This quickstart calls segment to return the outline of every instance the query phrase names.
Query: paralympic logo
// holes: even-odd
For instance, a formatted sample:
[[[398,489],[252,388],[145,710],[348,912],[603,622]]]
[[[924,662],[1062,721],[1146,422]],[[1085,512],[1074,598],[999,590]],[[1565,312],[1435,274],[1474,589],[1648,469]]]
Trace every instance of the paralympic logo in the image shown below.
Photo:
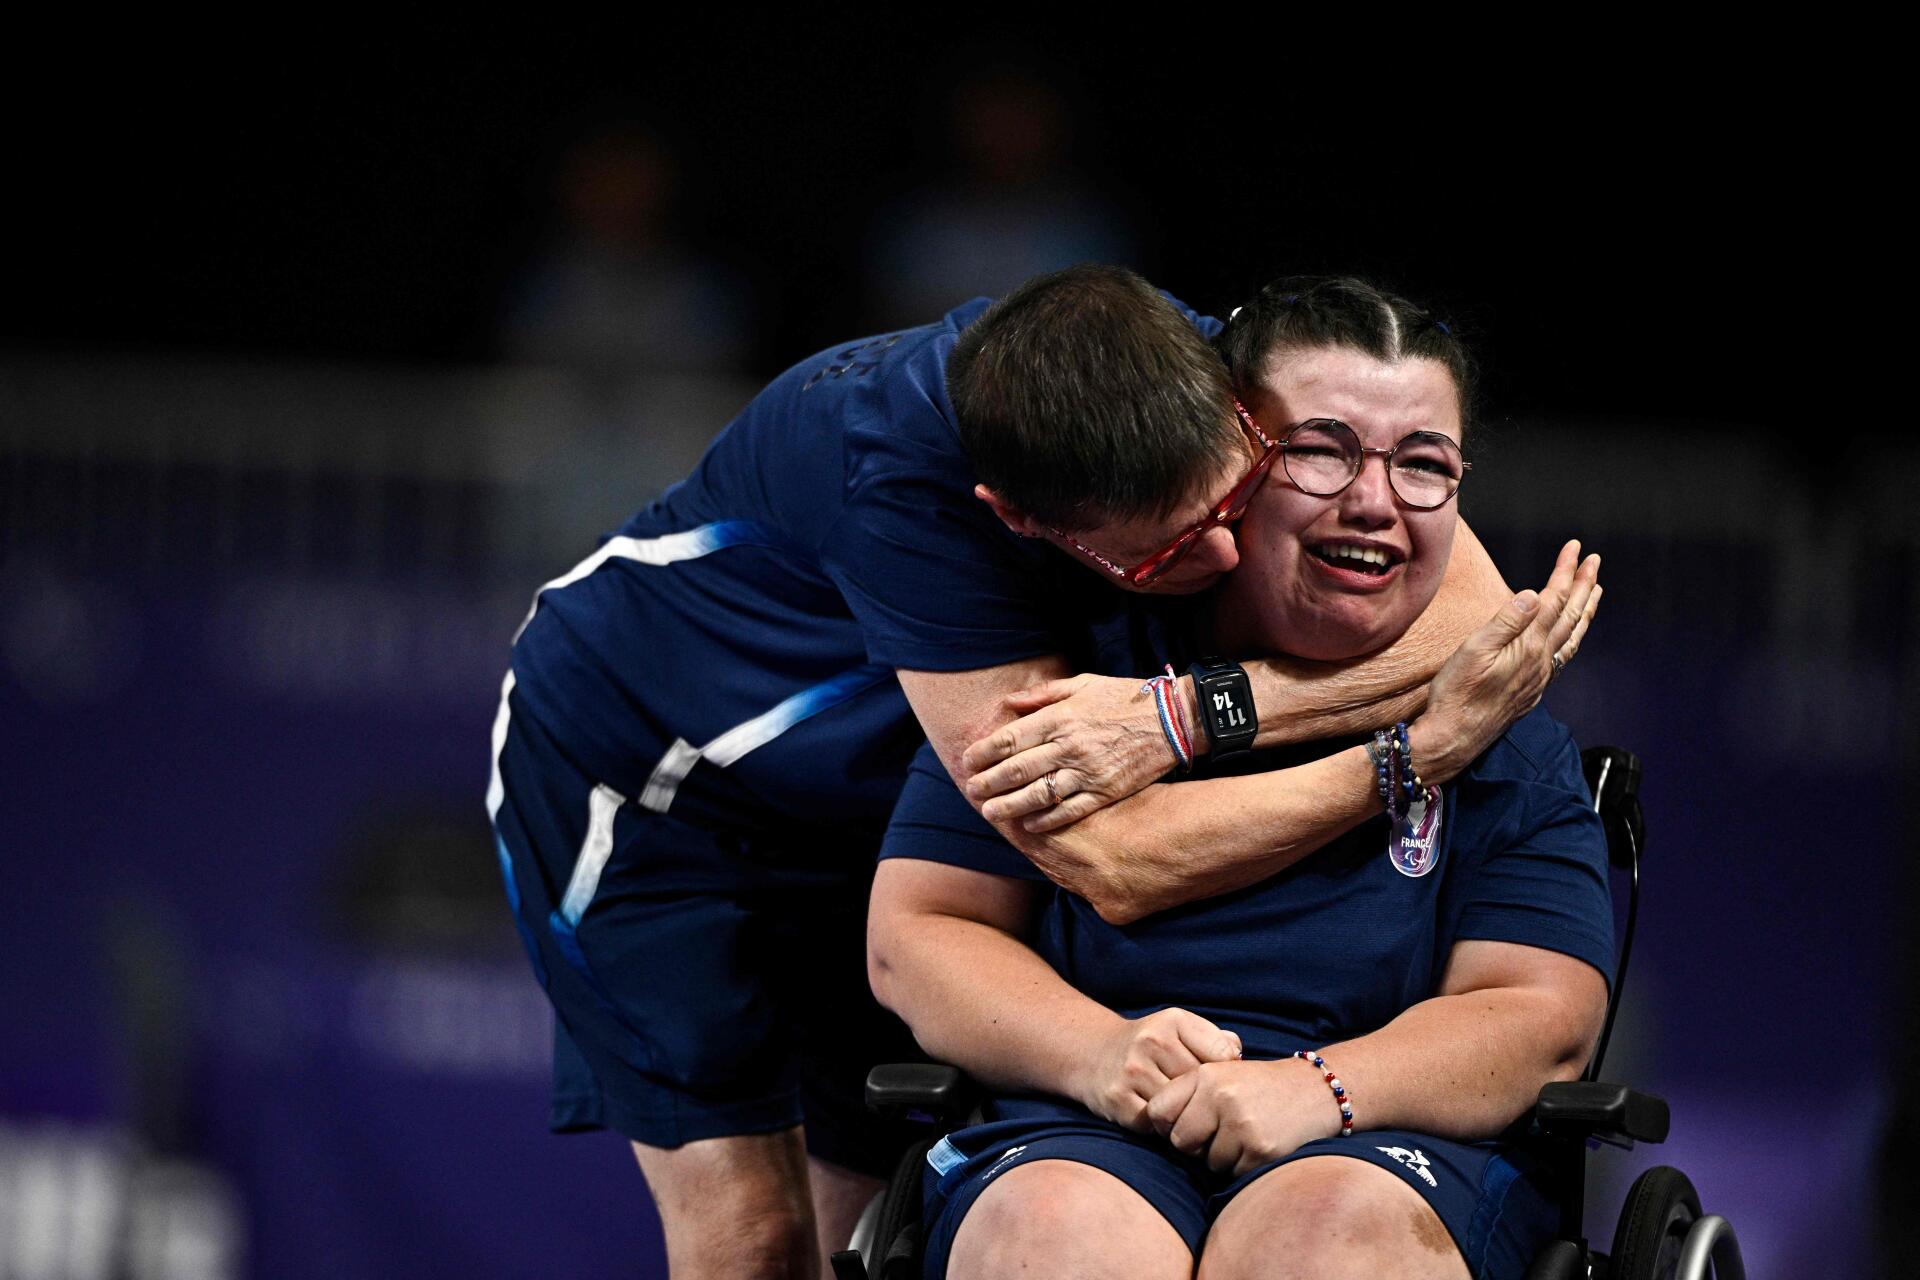
[[[1427,796],[1414,801],[1404,822],[1395,828],[1388,842],[1388,856],[1396,870],[1409,877],[1418,878],[1427,875],[1437,863],[1442,825],[1443,794],[1438,787],[1429,789]]]

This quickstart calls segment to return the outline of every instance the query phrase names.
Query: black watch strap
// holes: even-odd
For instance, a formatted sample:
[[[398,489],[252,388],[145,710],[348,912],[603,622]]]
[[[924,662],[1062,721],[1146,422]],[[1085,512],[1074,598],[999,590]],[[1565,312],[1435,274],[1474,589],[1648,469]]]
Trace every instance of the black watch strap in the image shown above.
[[[1220,657],[1206,657],[1190,665],[1202,724],[1213,756],[1222,757],[1251,749],[1259,727],[1248,676],[1239,664]]]

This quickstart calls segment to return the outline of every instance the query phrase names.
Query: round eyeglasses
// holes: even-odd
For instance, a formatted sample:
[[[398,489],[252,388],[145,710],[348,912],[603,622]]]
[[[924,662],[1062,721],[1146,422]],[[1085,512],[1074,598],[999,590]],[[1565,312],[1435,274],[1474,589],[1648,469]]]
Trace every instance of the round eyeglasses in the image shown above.
[[[1407,506],[1425,511],[1442,506],[1454,496],[1471,464],[1463,459],[1458,444],[1441,433],[1423,430],[1409,433],[1390,448],[1365,448],[1351,427],[1337,419],[1317,418],[1304,421],[1293,427],[1278,445],[1286,475],[1296,488],[1309,495],[1327,497],[1342,493],[1358,475],[1367,455],[1382,455],[1393,492]]]

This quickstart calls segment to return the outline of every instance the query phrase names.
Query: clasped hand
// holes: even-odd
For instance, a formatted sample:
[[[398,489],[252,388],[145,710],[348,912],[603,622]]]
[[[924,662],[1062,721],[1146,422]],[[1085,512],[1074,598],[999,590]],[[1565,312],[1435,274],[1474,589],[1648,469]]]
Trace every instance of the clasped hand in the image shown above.
[[[1329,1090],[1313,1071],[1292,1060],[1245,1061],[1238,1036],[1189,1011],[1172,1007],[1138,1019],[1121,1021],[1100,1043],[1085,1065],[1075,1093],[1090,1110],[1133,1131],[1159,1134],[1184,1154],[1205,1159],[1211,1168],[1237,1174],[1290,1153],[1304,1143],[1339,1132],[1339,1114]]]

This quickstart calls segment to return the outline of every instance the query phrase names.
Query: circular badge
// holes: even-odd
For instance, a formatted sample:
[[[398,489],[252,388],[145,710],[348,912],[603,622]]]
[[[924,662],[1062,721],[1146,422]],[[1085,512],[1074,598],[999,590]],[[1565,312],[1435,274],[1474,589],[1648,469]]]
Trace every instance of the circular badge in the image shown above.
[[[1428,790],[1426,797],[1414,801],[1404,821],[1392,831],[1388,844],[1388,856],[1396,870],[1407,876],[1417,878],[1426,875],[1437,865],[1442,825],[1443,794],[1437,786]]]

